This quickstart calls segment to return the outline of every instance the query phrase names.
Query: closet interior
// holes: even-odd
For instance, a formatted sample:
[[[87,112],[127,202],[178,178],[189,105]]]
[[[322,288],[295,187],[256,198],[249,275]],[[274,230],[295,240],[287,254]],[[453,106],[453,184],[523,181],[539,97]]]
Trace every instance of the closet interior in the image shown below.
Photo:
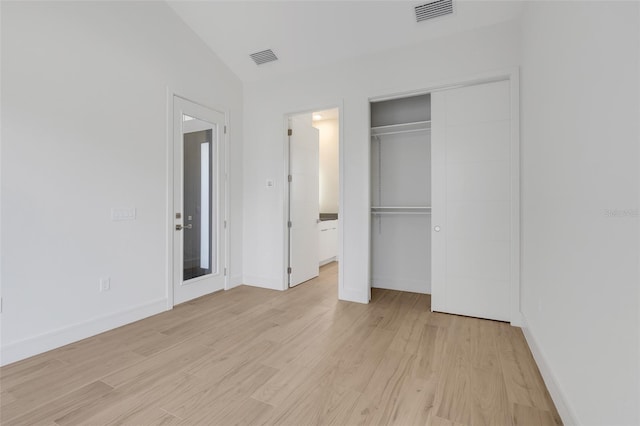
[[[371,102],[371,247],[371,287],[431,294],[431,101],[429,93],[403,98]]]

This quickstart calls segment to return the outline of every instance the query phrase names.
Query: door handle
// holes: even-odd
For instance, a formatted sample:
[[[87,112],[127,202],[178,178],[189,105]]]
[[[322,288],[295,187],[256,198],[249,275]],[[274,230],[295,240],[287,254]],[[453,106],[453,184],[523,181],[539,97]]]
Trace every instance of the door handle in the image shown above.
[[[185,225],[185,226],[178,224],[175,225],[175,230],[178,231],[185,229],[192,229],[192,224]]]
[[[437,225],[434,227],[434,231],[436,232],[440,232],[441,228],[441,227]]]

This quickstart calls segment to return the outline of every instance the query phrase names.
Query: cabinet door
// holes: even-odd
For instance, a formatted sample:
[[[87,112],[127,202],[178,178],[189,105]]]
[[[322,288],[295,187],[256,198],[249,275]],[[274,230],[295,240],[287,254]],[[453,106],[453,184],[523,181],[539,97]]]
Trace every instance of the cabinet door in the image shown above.
[[[334,259],[337,255],[337,220],[333,220],[329,221],[322,221],[319,230],[319,263],[324,264]]]
[[[510,321],[511,258],[513,252],[511,213],[513,204],[519,201],[512,198],[511,153],[511,114],[509,81],[502,81],[437,92],[432,95],[432,310],[504,321]]]

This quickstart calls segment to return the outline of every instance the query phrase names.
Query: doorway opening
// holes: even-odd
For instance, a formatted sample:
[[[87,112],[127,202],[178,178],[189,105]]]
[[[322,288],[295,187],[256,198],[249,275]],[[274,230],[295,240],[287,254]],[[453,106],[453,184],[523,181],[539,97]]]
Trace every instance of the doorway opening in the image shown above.
[[[339,214],[340,186],[339,148],[340,144],[340,116],[338,107],[288,115],[287,120],[286,197],[287,201],[286,246],[286,285],[290,288],[319,276],[320,268],[336,270],[339,259],[341,226]]]

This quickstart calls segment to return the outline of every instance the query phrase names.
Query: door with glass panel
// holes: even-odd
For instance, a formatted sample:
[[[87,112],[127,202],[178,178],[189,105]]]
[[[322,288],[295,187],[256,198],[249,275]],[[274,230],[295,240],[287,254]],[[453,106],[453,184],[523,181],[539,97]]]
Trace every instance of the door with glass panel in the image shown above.
[[[174,304],[178,304],[225,288],[225,207],[224,114],[175,96],[173,117],[174,183],[173,217],[174,221],[173,235],[174,289]]]

